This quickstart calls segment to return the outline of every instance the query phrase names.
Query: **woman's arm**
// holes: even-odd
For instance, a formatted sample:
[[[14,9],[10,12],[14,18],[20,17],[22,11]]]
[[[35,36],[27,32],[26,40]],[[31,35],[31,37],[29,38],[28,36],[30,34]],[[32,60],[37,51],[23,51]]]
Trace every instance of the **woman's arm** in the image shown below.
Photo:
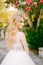
[[[28,46],[25,35],[26,34],[22,33],[22,38],[21,36],[22,39],[21,40],[25,50],[29,55],[29,50]]]

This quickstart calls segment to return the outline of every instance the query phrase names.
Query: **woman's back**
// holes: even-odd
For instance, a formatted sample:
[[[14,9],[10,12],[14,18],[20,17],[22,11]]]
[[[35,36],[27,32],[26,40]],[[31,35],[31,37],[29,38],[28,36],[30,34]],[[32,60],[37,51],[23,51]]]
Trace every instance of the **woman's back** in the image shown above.
[[[23,51],[24,50],[23,45],[21,41],[22,36],[22,32],[17,32],[13,38],[14,40],[15,38],[15,41],[12,45],[11,49],[18,51],[18,50],[21,51],[22,50]]]
[[[14,37],[15,39],[15,43],[21,43],[22,33],[23,32],[17,32]]]

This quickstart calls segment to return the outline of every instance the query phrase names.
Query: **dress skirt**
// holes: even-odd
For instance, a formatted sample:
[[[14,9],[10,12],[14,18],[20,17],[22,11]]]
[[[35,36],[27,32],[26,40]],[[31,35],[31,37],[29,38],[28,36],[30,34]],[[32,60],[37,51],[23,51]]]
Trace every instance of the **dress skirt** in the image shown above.
[[[10,50],[2,62],[1,65],[35,65],[35,64],[28,54],[27,55],[26,51],[18,51]]]

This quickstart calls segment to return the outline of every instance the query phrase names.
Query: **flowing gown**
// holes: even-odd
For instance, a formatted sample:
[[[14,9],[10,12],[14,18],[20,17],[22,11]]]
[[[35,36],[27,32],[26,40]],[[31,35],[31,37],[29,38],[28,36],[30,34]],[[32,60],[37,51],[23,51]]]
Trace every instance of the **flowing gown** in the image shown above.
[[[2,62],[1,65],[35,65],[35,64],[28,54],[27,53],[23,48],[22,44],[20,43],[14,43],[12,46],[12,48],[8,53]]]

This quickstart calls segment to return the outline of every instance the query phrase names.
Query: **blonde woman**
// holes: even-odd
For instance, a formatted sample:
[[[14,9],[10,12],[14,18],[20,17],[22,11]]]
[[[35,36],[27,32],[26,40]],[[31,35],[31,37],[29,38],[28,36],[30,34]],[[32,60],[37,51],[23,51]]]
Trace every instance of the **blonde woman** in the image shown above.
[[[9,51],[5,58],[2,62],[1,65],[35,65],[35,64],[29,56],[29,51],[28,46],[26,41],[25,34],[22,32],[20,31],[23,29],[24,23],[24,17],[20,14],[16,14],[18,15],[13,16],[11,21],[7,29],[6,35],[6,39],[8,46],[7,44]]]

